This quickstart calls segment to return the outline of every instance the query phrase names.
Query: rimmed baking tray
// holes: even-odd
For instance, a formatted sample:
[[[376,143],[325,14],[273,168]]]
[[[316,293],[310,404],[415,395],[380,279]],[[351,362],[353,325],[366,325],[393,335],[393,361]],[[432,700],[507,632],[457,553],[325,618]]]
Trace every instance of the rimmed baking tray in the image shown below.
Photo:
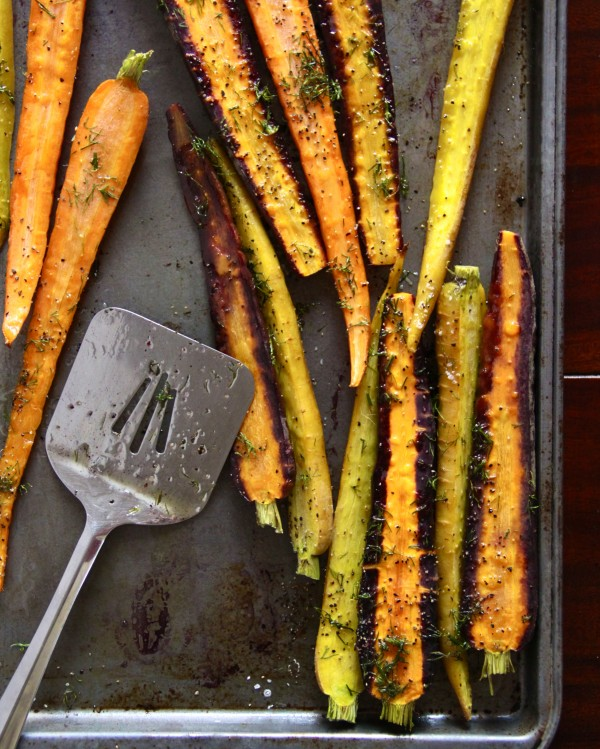
[[[295,561],[287,538],[256,527],[253,509],[241,500],[224,474],[205,512],[196,521],[166,529],[123,528],[110,538],[71,616],[41,686],[21,742],[22,749],[79,748],[250,747],[441,746],[532,747],[548,745],[559,717],[561,686],[561,396],[563,171],[566,4],[555,0],[516,0],[498,72],[456,260],[480,265],[487,285],[496,235],[501,227],[521,232],[531,256],[539,299],[537,373],[537,448],[541,614],[534,641],[518,659],[515,676],[497,680],[494,699],[474,669],[475,717],[465,726],[437,663],[431,688],[420,706],[414,733],[408,737],[378,720],[375,706],[364,698],[356,727],[333,726],[324,719],[326,703],[315,682],[312,663],[321,591],[320,584],[294,575]],[[165,108],[174,101],[182,103],[201,132],[208,124],[187,72],[155,1],[122,0],[118,3],[89,2],[69,135],[90,92],[100,81],[114,75],[129,48],[155,50],[142,84],[150,96],[151,117],[147,136],[129,185],[101,249],[96,271],[86,290],[47,406],[49,416],[85,328],[94,313],[108,304],[127,307],[208,343],[213,341],[197,237],[182,200],[166,133]],[[410,194],[403,201],[404,233],[410,247],[407,264],[413,275],[419,267],[442,96],[459,0],[383,1],[393,70],[401,151]],[[35,629],[83,524],[82,512],[51,472],[40,439],[27,471],[28,492],[18,499],[12,531],[8,574],[0,602],[0,689],[6,684],[19,659],[18,643],[26,643]],[[322,412],[333,481],[337,485],[351,403],[342,325],[327,273],[306,281],[290,277],[290,287],[302,313],[306,351]],[[19,343],[0,351],[2,412],[7,412],[20,363]],[[18,97],[23,79],[28,3],[18,0],[15,4]],[[372,273],[374,297],[384,276]]]

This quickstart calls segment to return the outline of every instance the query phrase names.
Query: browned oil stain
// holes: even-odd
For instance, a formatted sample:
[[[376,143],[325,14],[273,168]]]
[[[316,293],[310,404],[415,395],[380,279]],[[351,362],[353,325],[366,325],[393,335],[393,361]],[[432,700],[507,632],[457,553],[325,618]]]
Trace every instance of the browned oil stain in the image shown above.
[[[135,641],[138,651],[143,655],[156,653],[169,630],[170,617],[168,605],[169,595],[168,591],[158,578],[154,576],[148,576],[135,592],[132,607],[131,625],[134,632]]]

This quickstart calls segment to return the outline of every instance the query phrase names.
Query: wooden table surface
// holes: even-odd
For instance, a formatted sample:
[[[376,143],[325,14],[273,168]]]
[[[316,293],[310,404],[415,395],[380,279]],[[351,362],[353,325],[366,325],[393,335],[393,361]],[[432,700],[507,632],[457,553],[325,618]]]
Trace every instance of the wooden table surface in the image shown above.
[[[564,417],[564,666],[562,717],[551,749],[600,748],[600,562],[600,485],[597,469],[600,458],[600,277],[599,237],[600,233],[600,3],[596,0],[569,0],[568,17],[566,189],[565,232],[566,260],[565,297]]]

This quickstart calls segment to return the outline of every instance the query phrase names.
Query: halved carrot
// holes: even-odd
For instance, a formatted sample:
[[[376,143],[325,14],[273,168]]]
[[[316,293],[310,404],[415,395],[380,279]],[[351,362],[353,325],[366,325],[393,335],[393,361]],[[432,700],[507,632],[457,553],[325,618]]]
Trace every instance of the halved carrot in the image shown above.
[[[6,271],[5,305],[3,331],[6,343],[10,345],[18,335],[29,312],[40,273],[47,244],[47,237],[54,197],[57,169],[75,77],[83,29],[86,0],[45,0],[45,2],[31,2],[27,46],[27,71],[17,135],[10,203],[10,224]]]
[[[460,11],[444,96],[423,256],[417,290],[414,317],[410,324],[408,343],[411,350],[415,350],[419,338],[432,313],[443,283],[461,223],[470,186],[498,60],[503,44],[506,28],[514,0],[463,0]]]
[[[253,399],[231,453],[232,475],[242,495],[255,506],[258,525],[268,525],[283,532],[277,501],[287,496],[291,491],[296,471],[292,447],[275,378],[275,373],[269,345],[269,336],[262,317],[255,285],[244,254],[225,191],[211,163],[206,145],[198,136],[181,106],[173,103],[167,110],[168,133],[186,204],[198,230],[209,296],[209,308],[214,325],[217,348],[244,363],[252,373],[255,387]]]
[[[12,0],[0,0],[0,248],[4,243],[8,233],[9,221],[10,168],[10,160],[14,126],[15,112],[15,104],[14,89],[15,85],[13,31],[13,19]]]
[[[274,248],[268,237],[257,210],[237,173],[219,145],[211,140],[210,148],[213,152],[220,178],[226,190],[234,219],[258,292],[259,302],[269,334],[275,366],[275,375],[281,394],[296,465],[296,479],[289,498],[289,530],[293,547],[298,558],[297,573],[317,580],[320,574],[319,556],[328,549],[331,541],[333,520],[333,506],[332,489],[321,416],[305,357],[298,317]]]
[[[245,181],[291,264],[304,277],[325,268],[326,260],[317,224],[306,189],[300,184],[268,106],[269,99],[275,95],[262,83],[257,60],[250,45],[237,0],[194,0],[163,0],[160,4],[172,34],[178,43],[208,115],[225,142],[239,172]]]
[[[397,259],[403,244],[401,226],[400,203],[401,186],[393,84],[386,41],[381,0],[364,0],[360,2],[348,2],[344,0],[318,0],[317,6],[323,27],[323,38],[334,73],[340,84],[342,93],[340,124],[340,139],[346,152],[350,175],[354,190],[356,210],[363,247],[370,262],[375,265],[392,265]]]
[[[428,669],[426,643],[431,631],[435,562],[433,550],[434,460],[435,425],[428,382],[428,369],[421,349],[414,355],[406,347],[406,326],[413,312],[413,296],[404,292],[392,295],[386,304],[381,331],[379,429],[379,448],[373,483],[373,515],[367,537],[359,601],[360,613],[357,643],[369,691],[382,702],[381,718],[410,729],[415,702],[424,694]]]
[[[351,186],[342,155],[331,100],[335,87],[327,77],[308,0],[245,0],[271,73],[291,132],[298,149],[318,218],[330,267],[347,328],[350,353],[350,386],[358,385],[365,370],[369,344],[370,314],[368,282],[360,247]]]
[[[334,721],[356,722],[359,693],[364,689],[363,676],[357,650],[358,597],[367,532],[372,508],[372,479],[377,456],[378,422],[377,416],[379,381],[379,338],[384,307],[388,298],[396,291],[402,274],[404,255],[402,251],[390,272],[387,284],[378,302],[371,324],[371,341],[367,368],[356,393],[344,456],[334,520],[333,536],[328,558],[320,620],[315,649],[315,670],[320,689],[328,698],[327,718]]]
[[[477,398],[471,481],[473,486],[468,521],[469,527],[465,560],[464,607],[469,616],[467,634],[473,647],[484,652],[483,677],[513,671],[511,653],[520,650],[530,638],[534,629],[537,612],[536,518],[531,500],[535,489],[534,401],[533,397],[535,322],[535,293],[531,269],[521,238],[513,232],[503,231],[499,235],[488,296],[488,309],[485,317]]]
[[[23,358],[23,364],[14,396],[7,437],[0,462],[0,590],[3,586],[12,509],[42,416],[59,357],[102,238],[124,188],[141,144],[148,120],[148,99],[138,86],[143,67],[150,54],[130,52],[123,64],[117,78],[105,81],[92,94],[82,114],[73,142],[66,174],[31,316]]]
[[[461,616],[461,600],[465,523],[468,502],[469,466],[471,455],[475,399],[481,338],[485,308],[485,293],[479,279],[479,268],[471,266],[456,266],[454,280],[443,285],[438,304],[436,326],[436,355],[438,367],[438,452],[436,494],[435,542],[438,564],[438,622],[440,649],[444,656],[444,666],[465,718],[470,720],[472,709],[472,697]]]

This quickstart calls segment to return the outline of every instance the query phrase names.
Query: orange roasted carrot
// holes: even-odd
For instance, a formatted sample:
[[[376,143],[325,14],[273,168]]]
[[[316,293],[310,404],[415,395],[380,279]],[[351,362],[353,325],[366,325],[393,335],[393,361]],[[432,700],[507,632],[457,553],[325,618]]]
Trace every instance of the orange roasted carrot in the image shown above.
[[[131,53],[125,60],[117,78],[103,82],[91,96],[82,114],[73,142],[67,170],[29,324],[22,368],[14,396],[7,437],[0,463],[0,590],[3,586],[7,552],[9,527],[15,498],[40,424],[47,396],[53,380],[58,359],[101,240],[126,183],[141,144],[148,120],[148,99],[138,86],[143,67],[150,53]]]
[[[1,57],[0,74],[0,248],[4,243],[8,234],[9,218],[10,174],[10,161],[13,137],[15,113],[15,99],[14,95],[15,79],[12,0],[0,0],[0,53]]]
[[[373,513],[367,535],[359,600],[359,617],[357,644],[368,690],[382,703],[381,718],[410,729],[415,703],[425,693],[428,670],[427,644],[433,613],[435,578],[435,562],[432,540],[435,468],[434,464],[435,424],[432,407],[428,368],[424,346],[412,355],[406,344],[407,325],[414,311],[414,298],[408,293],[396,293],[386,302],[381,329],[379,368],[380,381],[378,454],[373,477]]]
[[[58,164],[74,82],[82,35],[86,0],[44,0],[44,2],[31,2],[27,46],[27,69],[15,149],[14,173],[10,201],[10,225],[6,272],[5,308],[3,324],[3,331],[6,343],[11,344],[17,336],[29,312],[45,254]]]
[[[369,345],[370,319],[369,294],[365,268],[360,248],[351,186],[342,155],[330,98],[337,96],[337,87],[327,77],[308,0],[245,0],[273,79],[290,129],[298,149],[321,229],[330,268],[332,272],[348,332],[351,370],[350,383],[353,387],[359,384],[365,369]]]

